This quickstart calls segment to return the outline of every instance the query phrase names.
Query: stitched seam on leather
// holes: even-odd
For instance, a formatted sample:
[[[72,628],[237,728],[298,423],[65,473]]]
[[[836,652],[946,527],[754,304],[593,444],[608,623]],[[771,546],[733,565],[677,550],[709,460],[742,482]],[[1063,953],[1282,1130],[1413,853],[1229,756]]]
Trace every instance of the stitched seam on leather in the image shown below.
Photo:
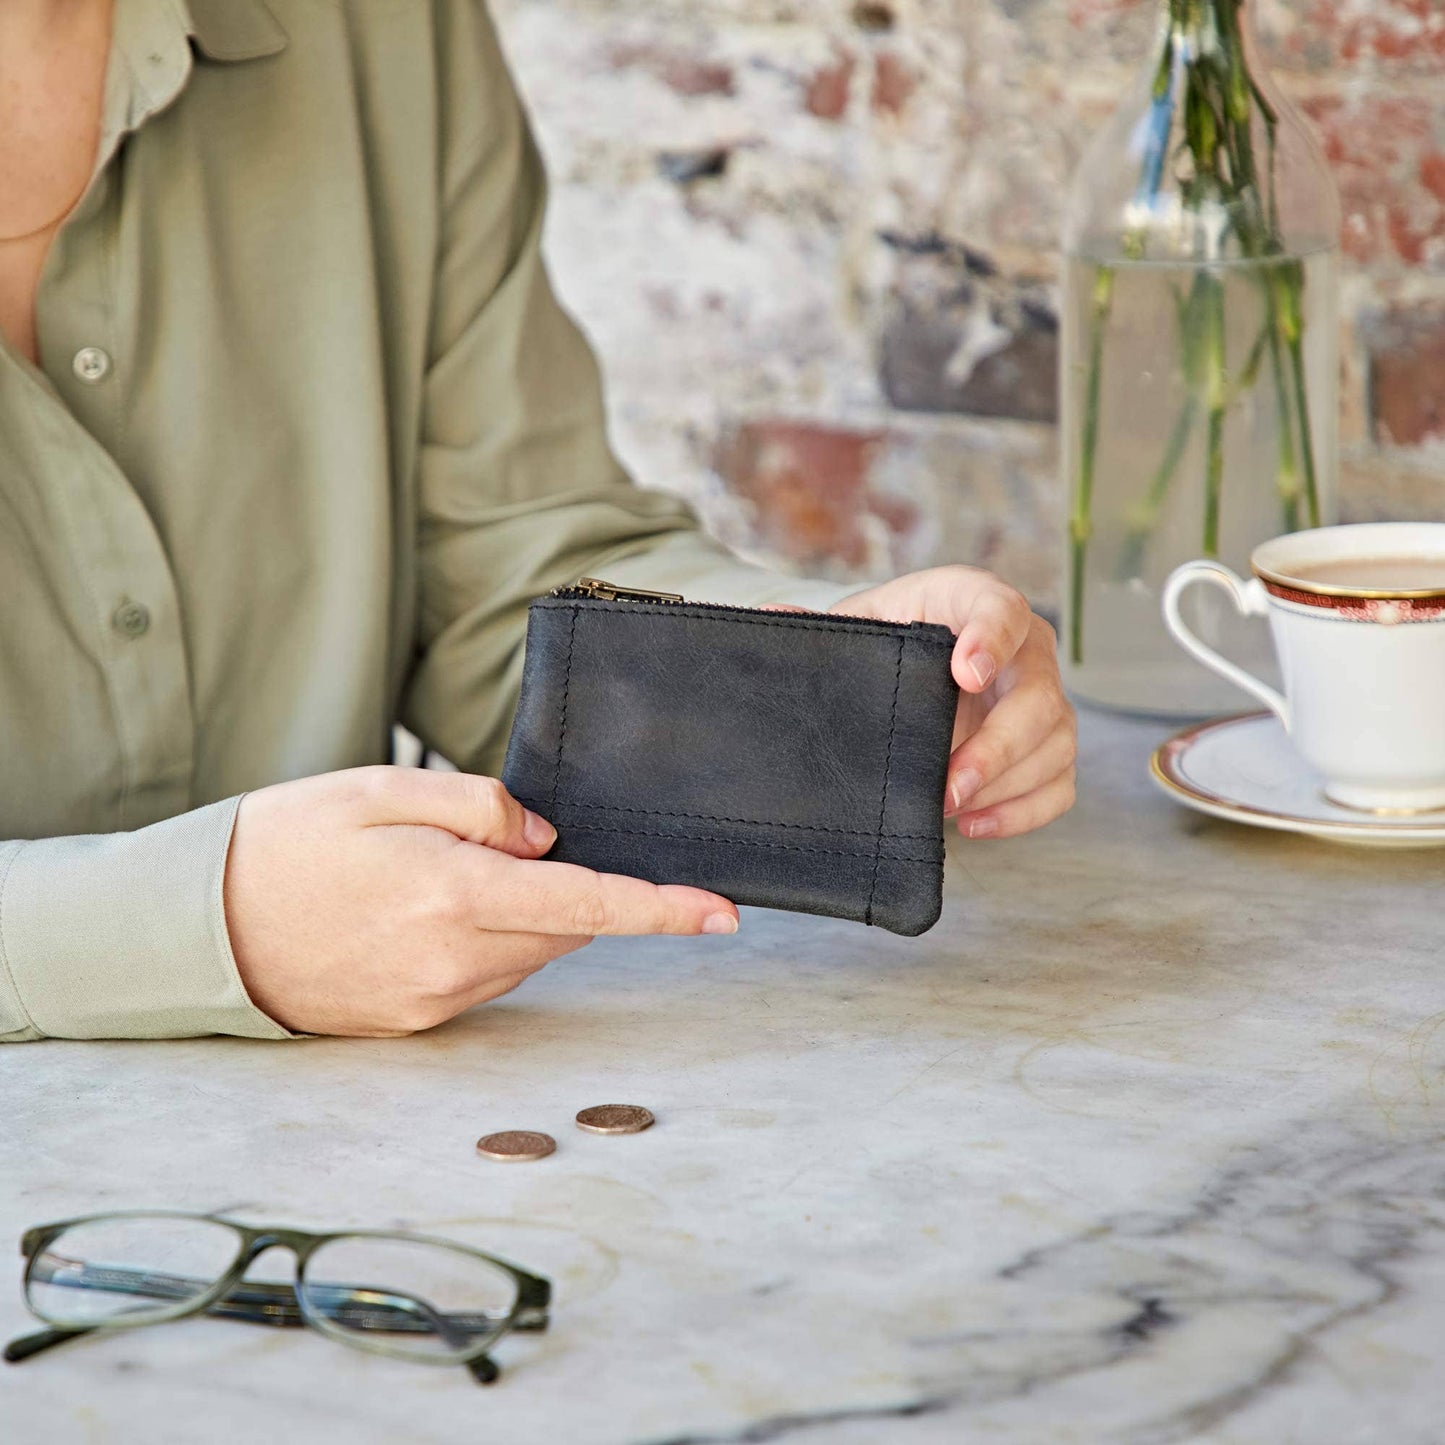
[[[769,828],[810,831],[873,839],[879,836],[877,830],[843,828],[717,815],[707,815],[681,811],[647,809],[614,805],[589,804],[564,800],[558,802],[554,794],[550,805],[555,808],[624,813],[652,817],[682,818]],[[884,833],[883,838],[904,841],[936,841],[936,834]],[[530,806],[531,799],[518,794],[518,800]]]
[[[883,782],[872,878],[864,919],[865,924],[873,924],[873,904],[882,854],[883,834],[891,769],[891,763],[896,727],[898,700],[901,687],[901,671],[904,652],[904,637],[899,637],[894,691]]]
[[[564,679],[564,686],[560,717],[559,731],[552,784],[549,799],[549,807],[555,806],[560,780],[560,773],[567,722],[568,705],[570,690],[570,673],[572,664],[578,608],[573,606],[571,612]]]
[[[722,837],[667,833],[636,829],[583,824],[567,824],[571,831],[590,831],[691,842],[727,844],[738,847],[777,849],[868,860],[868,851],[823,848],[811,845],[778,843]],[[910,863],[939,864],[942,860],[941,846],[938,854],[922,857],[889,853],[882,856],[891,861]],[[875,856],[874,865],[876,874],[877,860]]]
[[[627,602],[626,607],[632,613],[666,616],[694,621],[709,621],[740,625],[749,625],[799,630],[822,631],[864,636],[885,637],[902,641],[897,632],[880,628],[860,627],[856,625],[841,626],[813,622],[794,616],[788,621],[730,615],[722,616],[688,610],[687,604],[668,604],[657,606]],[[909,639],[921,645],[953,648],[955,639],[935,638],[928,634],[910,634]],[[581,604],[571,604],[574,614]],[[540,602],[533,605],[548,605]]]

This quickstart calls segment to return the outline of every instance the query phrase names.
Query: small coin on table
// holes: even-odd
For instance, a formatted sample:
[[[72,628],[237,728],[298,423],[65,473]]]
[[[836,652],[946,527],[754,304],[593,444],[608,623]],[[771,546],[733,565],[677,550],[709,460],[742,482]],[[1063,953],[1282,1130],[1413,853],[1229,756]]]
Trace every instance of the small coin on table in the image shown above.
[[[504,1131],[488,1135],[478,1140],[476,1147],[478,1153],[488,1158],[504,1162],[521,1162],[538,1160],[552,1154],[556,1148],[555,1140],[547,1134],[531,1131]]]
[[[647,1108],[633,1105],[610,1104],[585,1108],[577,1114],[575,1121],[578,1127],[584,1131],[600,1134],[628,1134],[641,1132],[654,1124],[656,1118]]]

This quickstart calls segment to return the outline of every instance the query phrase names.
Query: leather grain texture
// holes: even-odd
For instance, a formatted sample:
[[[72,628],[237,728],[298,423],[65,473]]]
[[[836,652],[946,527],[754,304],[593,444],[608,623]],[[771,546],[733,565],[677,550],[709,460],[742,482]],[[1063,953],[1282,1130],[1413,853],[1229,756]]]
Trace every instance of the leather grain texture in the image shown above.
[[[661,882],[693,884],[746,904],[850,918],[909,936],[926,931],[940,914],[943,870],[942,802],[957,694],[950,668],[953,634],[939,626],[681,604],[562,597],[539,598],[530,608],[521,697],[502,776],[510,791],[559,830],[550,858]]]

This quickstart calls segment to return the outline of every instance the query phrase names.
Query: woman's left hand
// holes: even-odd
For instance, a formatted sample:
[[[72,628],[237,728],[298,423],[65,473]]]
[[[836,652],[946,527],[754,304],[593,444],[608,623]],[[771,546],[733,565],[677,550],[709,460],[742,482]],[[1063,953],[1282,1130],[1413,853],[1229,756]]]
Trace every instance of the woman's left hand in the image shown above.
[[[920,621],[943,624],[958,634],[951,669],[961,689],[949,764],[945,816],[956,817],[960,833],[974,839],[1011,837],[1045,825],[1065,812],[1074,802],[1075,718],[1062,688],[1054,633],[1018,591],[984,569],[950,565],[911,574],[845,598],[831,611],[901,622]]]

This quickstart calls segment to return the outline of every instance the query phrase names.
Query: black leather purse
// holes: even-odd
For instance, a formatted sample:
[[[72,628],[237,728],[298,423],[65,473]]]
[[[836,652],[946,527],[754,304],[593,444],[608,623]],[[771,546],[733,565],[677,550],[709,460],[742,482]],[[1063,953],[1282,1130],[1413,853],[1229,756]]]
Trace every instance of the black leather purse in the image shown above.
[[[710,604],[583,579],[530,605],[521,696],[502,778],[514,796],[555,825],[559,835],[548,857],[611,872],[708,888],[736,902],[841,917],[912,936],[927,930],[940,914],[943,870],[942,803],[958,692],[949,668],[954,637],[947,628],[813,613],[796,614]]]

